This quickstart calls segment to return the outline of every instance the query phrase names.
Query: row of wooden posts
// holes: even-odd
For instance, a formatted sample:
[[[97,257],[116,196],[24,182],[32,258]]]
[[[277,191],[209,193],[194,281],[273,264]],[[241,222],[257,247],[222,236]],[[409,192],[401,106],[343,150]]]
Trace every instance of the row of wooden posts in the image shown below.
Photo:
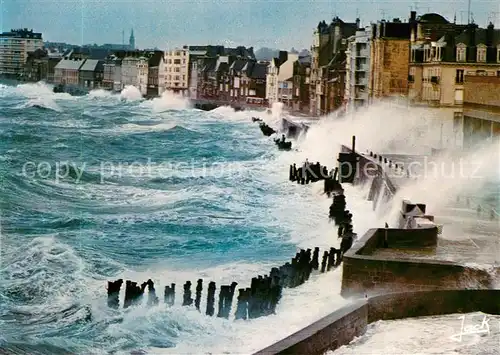
[[[253,277],[249,288],[239,288],[235,313],[235,319],[252,319],[275,313],[276,307],[281,298],[283,288],[292,288],[302,285],[309,279],[312,272],[317,271],[322,273],[327,272],[341,264],[343,253],[349,249],[352,244],[352,214],[345,210],[345,198],[342,187],[337,178],[338,168],[331,175],[323,174],[327,168],[318,163],[306,166],[299,172],[295,165],[290,167],[290,180],[304,183],[325,180],[325,191],[329,196],[334,193],[334,200],[330,210],[330,218],[334,220],[339,229],[338,234],[342,241],[340,250],[333,247],[324,251],[320,262],[320,249],[301,249],[292,260],[277,268],[271,268],[269,275]],[[228,285],[220,285],[217,315],[215,311],[216,282],[212,281],[208,285],[205,315],[229,318],[237,285],[235,281]],[[126,308],[143,302],[146,288],[148,288],[147,303],[150,306],[158,305],[159,301],[153,281],[150,279],[139,286],[136,282],[126,281],[123,307]],[[203,280],[198,278],[195,293],[196,298],[192,299],[191,282],[187,281],[183,286],[182,306],[194,306],[199,312],[201,303],[203,287]],[[119,296],[123,283],[123,279],[108,282],[107,292],[108,298],[108,306],[112,308],[119,308],[120,301]],[[174,306],[176,297],[176,283],[164,287],[164,303],[168,306]],[[350,238],[350,243],[343,240]]]
[[[343,189],[338,178],[338,167],[335,168],[333,172],[328,173],[326,166],[322,166],[318,161],[316,164],[311,164],[306,161],[303,166],[297,169],[296,164],[290,165],[289,176],[289,181],[296,182],[303,184],[324,180],[324,191],[330,198],[333,194],[333,202],[329,210],[329,219],[334,222],[338,228],[337,233],[339,238],[342,238],[340,251],[342,256],[352,245],[357,235],[353,232],[352,217],[352,213],[346,209],[346,203]]]
[[[326,272],[340,264],[342,257],[341,251],[333,247],[323,253],[320,265],[319,260],[320,248],[316,247],[314,251],[301,249],[292,260],[277,268],[272,268],[269,274],[252,278],[250,288],[238,288],[237,307],[235,313],[235,319],[251,319],[275,313],[276,306],[281,298],[283,288],[293,288],[301,285],[307,281],[313,271],[317,270],[322,273]],[[125,287],[125,295],[123,307],[126,308],[143,302],[146,287],[148,288],[147,303],[150,307],[159,303],[153,281],[149,280],[139,285],[127,279]],[[219,295],[217,317],[229,318],[234,295],[236,290],[237,283],[232,281],[231,285],[221,285]],[[192,299],[191,282],[187,281],[184,285],[183,290],[182,306],[195,306],[198,311],[200,308],[203,286],[203,279],[197,280],[195,299]],[[108,306],[112,308],[119,308],[119,295],[123,282],[123,278],[115,281],[108,282]],[[215,313],[215,303],[216,283],[212,281],[208,285],[207,299],[205,314],[212,317]],[[169,306],[175,305],[176,283],[164,287],[164,303]]]

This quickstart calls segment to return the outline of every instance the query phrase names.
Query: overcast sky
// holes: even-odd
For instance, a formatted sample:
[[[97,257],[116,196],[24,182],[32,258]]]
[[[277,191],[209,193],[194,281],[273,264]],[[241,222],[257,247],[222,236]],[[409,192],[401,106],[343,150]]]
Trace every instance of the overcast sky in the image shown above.
[[[122,43],[122,29],[127,43],[131,27],[135,33],[137,48],[157,47],[162,49],[185,45],[220,44],[228,46],[240,45],[288,49],[293,46],[298,49],[311,47],[312,31],[321,19],[329,22],[335,14],[347,22],[353,22],[358,14],[364,26],[383,17],[390,19],[395,17],[408,18],[410,12],[416,5],[418,14],[437,11],[451,21],[456,13],[457,22],[467,22],[467,0],[405,1],[350,0],[346,1],[300,0],[133,0],[0,0],[2,6],[0,24],[3,31],[13,28],[27,27],[43,33],[44,40],[78,44],[99,43]],[[500,0],[471,0],[475,22],[484,27],[490,19],[500,28]]]

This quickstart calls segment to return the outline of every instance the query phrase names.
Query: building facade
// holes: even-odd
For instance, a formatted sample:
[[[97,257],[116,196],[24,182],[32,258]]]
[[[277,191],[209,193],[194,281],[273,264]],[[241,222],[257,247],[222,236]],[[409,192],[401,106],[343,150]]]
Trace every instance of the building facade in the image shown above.
[[[82,66],[84,64],[85,60],[74,58],[76,59],[69,59],[65,57],[55,66],[54,71],[54,84],[75,85],[79,85],[79,70]]]
[[[148,71],[148,58],[144,57],[141,52],[133,52],[128,55],[122,60],[121,73],[121,90],[126,86],[134,86],[140,90],[142,96],[147,96]]]
[[[345,89],[345,96],[347,113],[353,113],[358,109],[367,105],[369,100],[368,85],[370,74],[370,54],[372,31],[371,25],[369,27],[358,29],[355,35],[348,39],[348,48],[346,52],[346,66]]]
[[[165,87],[167,90],[171,90],[175,92],[179,92],[187,96],[189,87],[189,49],[183,48],[171,50],[165,52]]]
[[[0,76],[16,78],[24,71],[24,66],[28,58],[28,53],[33,52],[38,49],[43,49],[43,43],[42,34],[34,32],[25,28],[26,29],[13,29],[8,32],[4,32],[0,34]]]
[[[310,113],[314,116],[320,116],[337,110],[344,107],[344,98],[345,84],[347,39],[354,35],[360,23],[358,18],[355,23],[346,23],[336,16],[328,26],[324,21],[320,22],[314,34],[313,46],[311,48],[312,57],[311,61],[310,94]]]
[[[371,102],[382,98],[396,96],[408,96],[408,83],[410,52],[410,23],[406,22],[404,23],[395,18],[392,22],[380,21],[376,24],[372,24],[372,38],[370,48],[370,62],[368,79],[368,91]]]
[[[87,59],[84,63],[79,69],[79,84],[84,87],[91,90],[94,89],[98,89],[102,87],[102,83],[103,79],[104,71],[103,61],[92,59]]]
[[[463,123],[464,139],[463,144],[464,148],[472,148],[476,144],[490,141],[500,138],[500,72],[496,75],[478,75],[475,71],[470,74],[465,74],[463,85],[464,90],[463,107]]]
[[[493,77],[500,75],[500,31],[495,30],[492,23],[485,29],[479,28],[476,24],[460,25],[449,22],[441,16],[436,14],[426,14],[417,19],[412,30],[412,41],[409,80],[409,96],[413,105],[424,105],[431,108],[435,114],[446,128],[446,148],[459,148],[467,144],[470,124],[466,122],[463,113],[465,75],[475,75]]]
[[[280,101],[278,96],[279,88],[278,79],[279,73],[279,69],[282,64],[287,61],[288,57],[288,51],[280,51],[277,58],[272,58],[268,65],[266,73],[266,99],[271,107],[273,103]]]

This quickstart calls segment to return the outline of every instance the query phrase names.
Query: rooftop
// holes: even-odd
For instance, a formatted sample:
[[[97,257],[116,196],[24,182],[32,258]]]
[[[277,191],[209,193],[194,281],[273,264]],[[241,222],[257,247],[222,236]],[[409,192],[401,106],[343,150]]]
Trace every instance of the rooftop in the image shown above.
[[[82,71],[95,71],[99,61],[94,59],[87,59],[83,65],[81,66],[79,70]]]
[[[77,70],[84,64],[84,60],[72,59],[63,59],[56,65],[55,69],[75,70]]]
[[[26,28],[22,29],[12,29],[8,32],[5,32],[1,33],[0,37],[19,38],[27,38],[38,39],[42,39],[42,35],[41,33],[33,32],[33,29],[27,30],[29,29]]]

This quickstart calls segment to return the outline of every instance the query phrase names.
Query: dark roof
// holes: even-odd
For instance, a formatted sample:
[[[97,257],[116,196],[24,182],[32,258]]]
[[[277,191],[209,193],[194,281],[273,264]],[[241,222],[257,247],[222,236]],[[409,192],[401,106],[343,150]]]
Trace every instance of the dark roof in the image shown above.
[[[83,47],[77,47],[73,49],[73,53],[71,54],[80,55],[78,54],[84,55],[89,57],[89,59],[95,59],[99,60],[104,59],[112,52],[110,49],[105,48]]]
[[[217,62],[217,58],[205,58],[204,61],[204,65],[202,69],[203,72],[207,72],[212,71],[215,69]]]
[[[480,44],[486,44],[487,40],[487,29],[481,28],[474,28],[470,26],[459,35],[455,37],[455,44],[463,43],[467,46],[471,46],[472,33],[470,32],[474,31],[474,35],[475,45]],[[492,39],[491,37],[493,47],[497,46],[500,42],[500,29],[492,29]]]
[[[34,50],[36,51],[30,52],[28,54],[28,58],[39,59],[43,58],[48,56],[48,52],[46,50],[38,48],[38,49]]]
[[[150,53],[149,54],[150,58],[149,56],[148,66],[151,67],[155,67],[159,66],[161,61],[163,57],[163,52],[159,51],[155,51]]]
[[[255,59],[255,55],[252,47],[247,48],[243,46],[239,46],[235,48],[225,48],[224,51],[224,55],[230,55],[242,58],[249,59]]]
[[[104,70],[104,65],[105,61],[103,60],[99,60],[96,66],[95,71],[98,72],[103,72]]]
[[[29,29],[26,28],[22,29],[12,29],[8,32],[2,32],[0,35],[2,37],[23,38],[43,39],[42,38],[42,34],[40,33],[33,32],[33,29],[27,30]]]
[[[254,79],[264,79],[266,78],[267,70],[267,65],[263,63],[254,63],[250,77]]]
[[[229,67],[229,63],[223,62],[218,62],[216,65],[215,71],[221,73],[229,72],[228,71]]]
[[[442,16],[436,13],[429,13],[419,16],[417,19],[418,22],[423,22],[435,24],[447,24],[450,22],[447,20]]]
[[[309,55],[305,56],[299,57],[298,61],[302,64],[310,64],[311,62],[311,55]]]
[[[247,61],[246,60],[238,59],[234,61],[230,67],[230,69],[231,69],[238,72],[242,70],[245,65]]]

